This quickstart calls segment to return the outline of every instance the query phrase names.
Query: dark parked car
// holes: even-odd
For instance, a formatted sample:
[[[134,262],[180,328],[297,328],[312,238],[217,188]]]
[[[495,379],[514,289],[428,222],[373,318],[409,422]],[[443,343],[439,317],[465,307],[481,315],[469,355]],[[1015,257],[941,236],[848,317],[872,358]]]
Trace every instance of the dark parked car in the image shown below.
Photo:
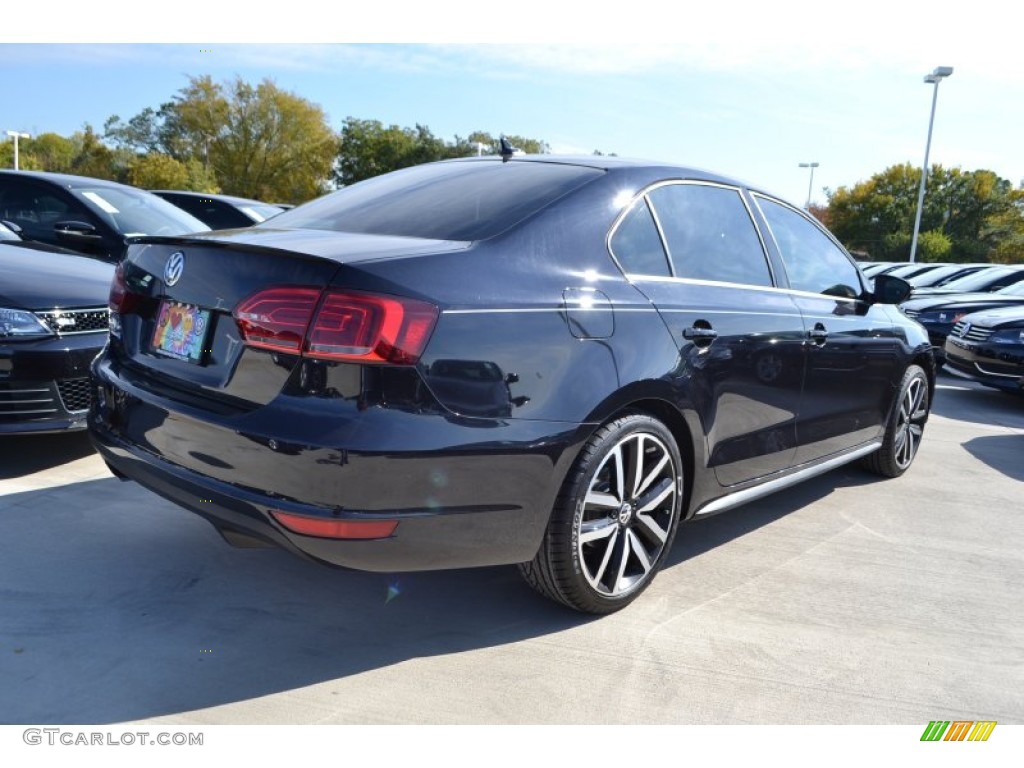
[[[225,195],[171,190],[152,190],[154,194],[181,208],[214,230],[246,227],[265,221],[282,212],[284,207],[255,200]]]
[[[945,283],[939,286],[915,289],[913,294],[915,299],[931,296],[946,297],[955,294],[995,292],[1024,280],[1024,265],[992,265]]]
[[[55,245],[111,261],[117,261],[123,256],[128,242],[134,237],[142,235],[178,235],[210,230],[208,226],[161,198],[136,188],[108,181],[71,175],[22,171],[0,171],[0,220],[16,225],[21,239]]]
[[[945,359],[944,349],[947,337],[957,323],[966,315],[984,309],[993,309],[1005,306],[1024,305],[1024,282],[1018,282],[995,292],[989,293],[976,293],[914,297],[902,303],[901,308],[905,314],[921,323],[928,332],[929,338],[935,349],[937,362],[944,363]]]
[[[947,339],[945,346],[946,358],[950,368],[983,384],[1015,393],[1024,393],[1024,305],[976,312],[962,318]]]
[[[733,507],[857,459],[882,476],[900,476],[912,463],[928,416],[934,379],[932,351],[924,331],[893,306],[910,292],[904,280],[881,276],[870,293],[849,254],[812,218],[796,207],[732,180],[685,168],[609,158],[468,158],[414,167],[352,185],[249,229],[185,238],[150,238],[132,247],[111,288],[111,343],[93,366],[97,400],[89,416],[93,441],[116,475],[135,480],[206,518],[234,543],[268,542],[327,563],[376,571],[416,570],[516,563],[540,593],[585,612],[611,612],[630,602],[650,583],[668,553],[680,521]]]
[[[50,432],[84,428],[91,390],[87,367],[106,342],[108,325],[107,299],[114,268],[98,260],[54,251],[38,244],[16,244],[0,242],[0,434],[20,432]]]
[[[922,288],[938,287],[986,268],[991,265],[981,264],[954,264],[952,265],[944,265],[935,269],[910,277],[905,278],[915,290]]]

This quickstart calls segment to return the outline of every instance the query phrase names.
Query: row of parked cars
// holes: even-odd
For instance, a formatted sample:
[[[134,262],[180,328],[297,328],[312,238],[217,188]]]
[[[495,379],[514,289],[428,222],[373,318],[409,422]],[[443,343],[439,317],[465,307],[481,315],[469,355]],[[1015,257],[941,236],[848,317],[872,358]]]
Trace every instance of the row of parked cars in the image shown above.
[[[923,325],[935,350],[937,364],[989,386],[1015,393],[1024,393],[1024,265],[887,263],[861,263],[864,274],[869,277],[885,274],[901,277],[913,286],[911,297],[900,305],[903,312]]]
[[[900,477],[917,456],[935,390],[934,340],[897,305],[911,299],[911,284],[888,273],[868,279],[834,237],[801,208],[736,180],[685,167],[615,157],[505,156],[431,163],[369,179],[246,228],[214,229],[155,195],[88,179],[0,173],[0,215],[27,244],[0,246],[0,427],[7,431],[87,426],[94,445],[115,476],[136,481],[208,520],[231,544],[278,546],[322,563],[384,572],[513,564],[542,595],[581,611],[604,614],[622,608],[646,589],[667,557],[680,524],[743,504],[852,461],[883,477]],[[91,252],[105,261],[57,253],[60,248]],[[956,337],[971,344],[973,326]]]
[[[84,427],[90,396],[87,367],[106,341],[108,328],[107,300],[115,264],[123,258],[129,243],[140,236],[169,236],[248,226],[262,222],[290,207],[223,195],[161,190],[150,192],[107,181],[62,174],[0,171],[0,433],[61,431]]]

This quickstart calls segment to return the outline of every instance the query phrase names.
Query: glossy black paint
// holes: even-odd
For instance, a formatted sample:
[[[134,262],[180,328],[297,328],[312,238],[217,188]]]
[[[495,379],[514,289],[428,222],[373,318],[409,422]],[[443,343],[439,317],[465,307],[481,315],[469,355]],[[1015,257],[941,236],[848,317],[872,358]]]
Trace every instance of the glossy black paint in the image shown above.
[[[36,244],[0,243],[0,308],[26,310],[47,318],[61,312],[68,313],[63,329],[41,339],[0,339],[0,434],[65,431],[85,428],[89,365],[106,342],[106,304],[113,267],[93,259],[64,253]],[[93,327],[102,318],[102,326],[90,332],[81,332],[71,320],[83,317],[77,311],[86,310]]]
[[[651,413],[673,430],[685,460],[686,517],[724,496],[878,441],[904,370],[914,360],[933,373],[927,336],[893,307],[877,303],[862,281],[860,297],[840,298],[791,290],[769,228],[743,185],[701,171],[613,159],[515,158],[512,163],[577,163],[601,171],[585,184],[490,239],[472,242],[287,229],[290,212],[254,228],[187,238],[150,238],[131,249],[124,265],[127,281],[140,300],[93,369],[99,397],[89,417],[93,440],[111,467],[229,530],[261,538],[330,563],[376,571],[524,562],[535,554],[557,494],[582,445],[601,424],[630,409]],[[761,237],[775,282],[769,288],[623,275],[606,242],[619,214],[644,188],[667,179],[689,179],[739,190]],[[331,286],[429,301],[441,310],[428,344],[414,367],[329,362],[245,347],[230,312],[260,287],[280,285]],[[200,367],[151,353],[154,311],[162,296],[211,309],[214,330],[208,358]],[[384,541],[338,541],[291,534],[268,515],[271,508],[327,519],[398,519],[396,534]],[[164,265],[175,250],[185,253],[185,276],[172,289],[163,284]]]
[[[947,338],[958,321],[965,316],[974,312],[1005,307],[1024,305],[1024,283],[1018,283],[992,293],[978,293],[917,297],[902,303],[901,308],[905,314],[920,323],[927,331],[937,359],[942,363],[945,359],[944,349]]]
[[[1010,306],[997,309],[979,311],[964,316],[946,340],[945,349],[947,364],[956,371],[986,385],[1012,392],[1024,394],[1024,306]]]

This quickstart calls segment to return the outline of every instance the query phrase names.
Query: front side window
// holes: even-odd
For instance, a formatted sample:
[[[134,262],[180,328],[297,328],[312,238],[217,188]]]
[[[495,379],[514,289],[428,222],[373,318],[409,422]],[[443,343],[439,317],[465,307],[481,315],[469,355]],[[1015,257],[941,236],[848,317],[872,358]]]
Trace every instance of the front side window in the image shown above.
[[[857,268],[841,249],[813,223],[795,210],[769,199],[757,196],[758,204],[767,221],[778,247],[785,266],[791,288],[798,290],[851,299],[857,298],[863,293]]]
[[[699,184],[670,184],[653,190],[648,194],[665,236],[671,261],[677,277],[772,287],[773,282],[764,251],[753,222],[738,190]]]
[[[92,217],[80,206],[41,185],[14,180],[0,185],[0,219],[9,221],[21,227],[24,239],[53,243],[57,242],[55,226],[58,222],[73,220],[93,223]]]
[[[636,201],[621,221],[611,237],[610,245],[612,251],[625,273],[630,274],[657,276],[670,276],[669,266],[659,233],[650,211],[644,199]]]

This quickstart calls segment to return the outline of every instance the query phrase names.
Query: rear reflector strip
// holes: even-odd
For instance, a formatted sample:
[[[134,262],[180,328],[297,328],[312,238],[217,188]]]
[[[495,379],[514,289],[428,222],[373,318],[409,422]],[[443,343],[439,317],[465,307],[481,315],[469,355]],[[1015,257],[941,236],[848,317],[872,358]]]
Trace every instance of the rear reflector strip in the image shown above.
[[[304,535],[336,539],[354,539],[359,540],[387,538],[393,534],[398,525],[398,520],[341,520],[299,515],[277,511],[269,512],[275,520],[292,532]]]

